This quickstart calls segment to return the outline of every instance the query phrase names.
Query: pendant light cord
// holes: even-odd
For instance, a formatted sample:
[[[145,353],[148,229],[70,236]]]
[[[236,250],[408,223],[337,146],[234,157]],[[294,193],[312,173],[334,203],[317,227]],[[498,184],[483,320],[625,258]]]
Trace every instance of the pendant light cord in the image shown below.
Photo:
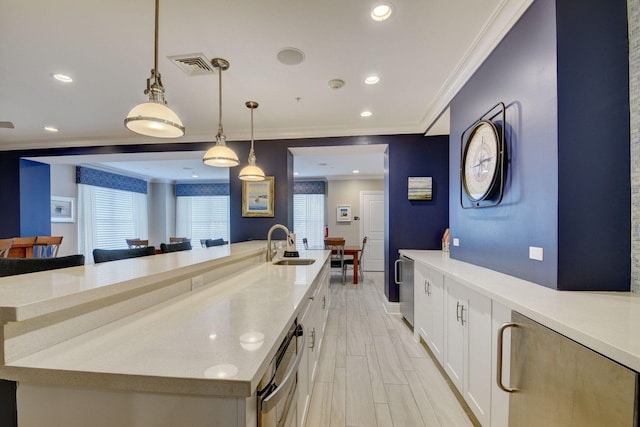
[[[255,151],[254,150],[254,144],[253,121],[254,108],[251,108],[251,152]]]
[[[157,75],[159,74],[158,69],[158,45],[159,35],[158,37],[159,29],[159,0],[155,0],[155,31],[154,46],[155,44],[154,53],[154,66],[155,74]]]
[[[222,67],[219,67],[219,118],[218,131],[218,135],[222,135],[223,131],[222,126],[222,74],[223,70]]]

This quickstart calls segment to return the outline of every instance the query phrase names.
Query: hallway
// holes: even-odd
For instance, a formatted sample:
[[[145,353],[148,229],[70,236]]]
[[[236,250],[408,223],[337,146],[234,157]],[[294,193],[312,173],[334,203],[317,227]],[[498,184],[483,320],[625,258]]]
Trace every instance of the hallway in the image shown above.
[[[359,285],[348,283],[344,286],[337,281],[338,276],[333,275],[331,285],[331,303],[325,337],[306,426],[316,427],[429,426],[469,426],[473,425],[434,363],[422,345],[414,342],[412,333],[398,315],[386,315],[383,306],[383,286],[384,274],[380,272],[367,272]]]

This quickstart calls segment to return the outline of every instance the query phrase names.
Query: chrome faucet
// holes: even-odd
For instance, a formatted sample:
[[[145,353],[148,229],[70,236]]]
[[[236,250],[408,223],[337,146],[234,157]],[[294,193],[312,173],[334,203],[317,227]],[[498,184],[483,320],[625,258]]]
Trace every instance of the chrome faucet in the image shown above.
[[[287,227],[283,225],[279,224],[275,224],[269,229],[267,239],[267,253],[266,258],[267,262],[268,262],[272,261],[275,251],[272,250],[271,245],[271,241],[272,233],[277,229],[281,229],[286,233],[287,237],[287,239],[290,234],[290,233]]]

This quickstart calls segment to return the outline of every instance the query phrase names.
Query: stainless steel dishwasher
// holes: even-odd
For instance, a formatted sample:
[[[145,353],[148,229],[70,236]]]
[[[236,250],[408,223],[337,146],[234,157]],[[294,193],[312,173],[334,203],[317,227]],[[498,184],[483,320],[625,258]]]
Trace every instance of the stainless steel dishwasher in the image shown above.
[[[413,327],[414,325],[414,260],[402,254],[394,263],[394,278],[395,282],[399,287],[399,295],[400,311],[405,320]]]
[[[305,347],[304,325],[293,323],[290,327],[285,338],[279,348],[258,385],[258,427],[284,427],[295,426],[297,421],[296,410],[298,389],[297,384],[297,372]]]

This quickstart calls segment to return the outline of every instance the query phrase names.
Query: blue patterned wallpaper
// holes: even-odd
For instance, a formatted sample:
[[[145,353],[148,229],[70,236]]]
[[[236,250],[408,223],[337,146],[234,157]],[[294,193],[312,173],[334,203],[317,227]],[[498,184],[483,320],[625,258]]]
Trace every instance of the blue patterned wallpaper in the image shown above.
[[[294,194],[326,194],[326,181],[295,181],[293,191]]]
[[[229,185],[228,183],[202,183],[200,184],[176,184],[176,196],[225,196],[230,194]]]
[[[147,182],[141,179],[121,175],[80,166],[76,166],[76,183],[103,187],[108,188],[145,194],[147,194]]]

